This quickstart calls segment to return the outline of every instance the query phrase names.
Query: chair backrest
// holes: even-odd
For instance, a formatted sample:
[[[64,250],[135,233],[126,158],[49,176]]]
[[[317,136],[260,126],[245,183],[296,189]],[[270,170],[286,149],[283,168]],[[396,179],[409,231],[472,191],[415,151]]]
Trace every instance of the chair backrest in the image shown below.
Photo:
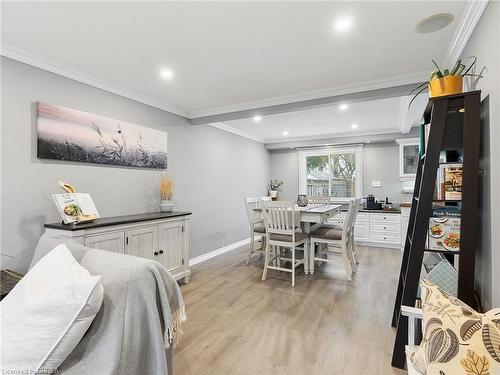
[[[348,210],[345,221],[344,220],[343,232],[343,236],[346,236],[350,234],[354,229],[355,220],[359,209],[360,200],[358,199],[352,199],[354,200],[350,200]]]
[[[260,209],[261,207],[261,198],[257,197],[258,198],[246,198],[245,201],[245,205],[249,222],[250,228],[253,230],[255,224],[261,222],[262,219],[257,215],[255,209]]]
[[[280,234],[291,235],[294,239],[295,229],[295,205],[293,202],[281,201],[264,201],[262,204],[264,223],[266,230],[268,234]]]

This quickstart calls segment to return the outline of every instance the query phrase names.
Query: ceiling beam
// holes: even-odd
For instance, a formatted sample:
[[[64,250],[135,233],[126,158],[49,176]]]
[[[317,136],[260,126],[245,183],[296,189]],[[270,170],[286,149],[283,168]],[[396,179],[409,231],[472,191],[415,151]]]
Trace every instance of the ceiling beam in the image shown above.
[[[373,143],[394,142],[395,139],[405,138],[418,137],[418,128],[414,127],[408,133],[404,134],[397,132],[377,134],[367,135],[346,136],[340,137],[334,137],[323,139],[317,139],[303,140],[265,144],[265,148],[270,151],[298,149],[313,147],[326,147],[330,146],[354,144]]]
[[[311,108],[332,105],[339,103],[350,103],[376,100],[395,97],[406,96],[416,86],[422,81],[417,81],[407,84],[389,87],[337,95],[318,98],[262,107],[212,115],[194,118],[189,121],[194,125],[198,125],[228,121],[246,118],[250,118],[257,114],[263,116],[308,109]]]

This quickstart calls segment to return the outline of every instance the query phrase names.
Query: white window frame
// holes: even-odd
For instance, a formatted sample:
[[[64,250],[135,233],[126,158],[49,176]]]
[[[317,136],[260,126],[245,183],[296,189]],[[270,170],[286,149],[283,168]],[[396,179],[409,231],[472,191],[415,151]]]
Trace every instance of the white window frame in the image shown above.
[[[330,199],[331,202],[346,202],[354,198],[361,200],[363,183],[362,179],[363,175],[362,154],[362,145],[354,145],[356,146],[342,147],[318,148],[299,151],[299,194],[307,194],[307,157],[314,156],[328,156],[329,159],[331,154],[348,153],[355,153],[356,157],[356,176],[355,197],[331,197],[331,188],[330,181],[328,187]]]

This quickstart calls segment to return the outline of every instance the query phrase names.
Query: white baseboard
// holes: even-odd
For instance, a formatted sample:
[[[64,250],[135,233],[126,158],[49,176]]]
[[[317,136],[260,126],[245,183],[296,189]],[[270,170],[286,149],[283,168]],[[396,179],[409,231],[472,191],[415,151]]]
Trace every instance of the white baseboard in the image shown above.
[[[189,265],[192,266],[217,256],[236,249],[242,246],[246,245],[250,243],[250,238],[246,238],[246,239],[233,243],[212,251],[189,260]]]

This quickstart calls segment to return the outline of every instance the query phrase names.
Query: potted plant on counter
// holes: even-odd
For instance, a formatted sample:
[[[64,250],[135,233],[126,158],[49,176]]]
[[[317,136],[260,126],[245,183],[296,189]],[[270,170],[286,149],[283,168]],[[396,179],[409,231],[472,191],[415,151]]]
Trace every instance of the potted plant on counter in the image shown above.
[[[174,193],[174,184],[172,179],[167,175],[161,175],[159,182],[160,204],[160,212],[172,212],[173,208],[172,198]]]
[[[283,185],[283,181],[279,181],[276,179],[272,180],[270,180],[269,185],[269,195],[272,199],[276,199],[279,187]]]

